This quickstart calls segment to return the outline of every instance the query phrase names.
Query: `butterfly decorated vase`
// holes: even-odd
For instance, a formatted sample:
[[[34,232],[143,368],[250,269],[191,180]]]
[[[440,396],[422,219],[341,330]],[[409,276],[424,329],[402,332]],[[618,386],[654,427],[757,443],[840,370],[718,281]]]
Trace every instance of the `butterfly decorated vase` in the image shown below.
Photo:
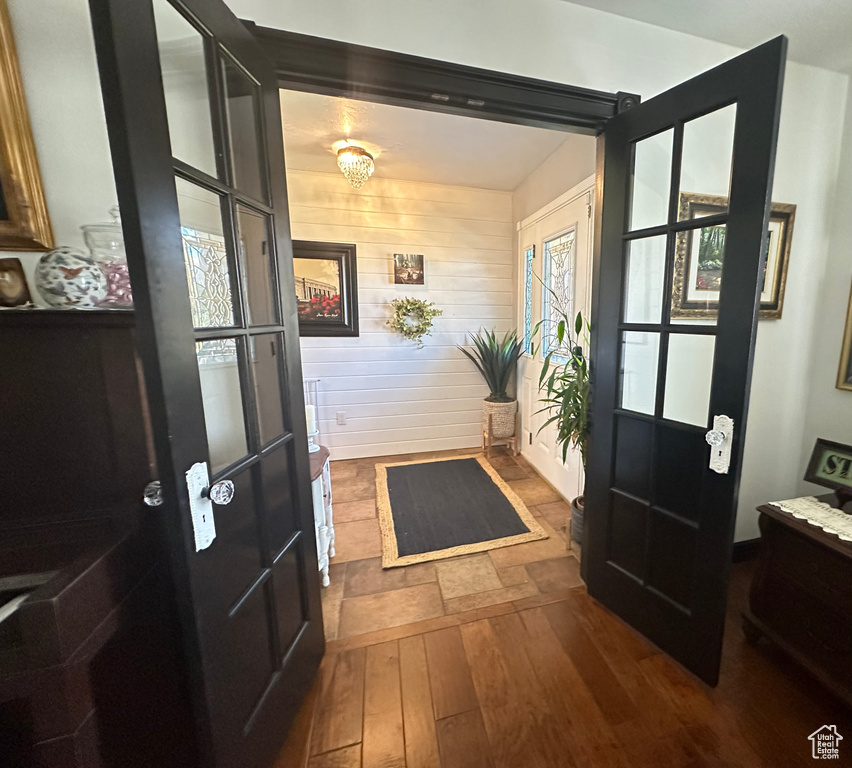
[[[108,296],[108,281],[104,272],[95,260],[81,251],[66,247],[60,247],[44,255],[37,266],[35,275],[37,288],[42,297],[50,306],[62,308],[97,308]]]

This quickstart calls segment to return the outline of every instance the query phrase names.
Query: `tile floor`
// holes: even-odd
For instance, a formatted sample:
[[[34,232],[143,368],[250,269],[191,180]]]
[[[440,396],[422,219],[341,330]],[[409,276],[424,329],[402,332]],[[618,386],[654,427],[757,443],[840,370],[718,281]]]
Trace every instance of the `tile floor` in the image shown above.
[[[385,570],[381,569],[381,540],[375,500],[375,464],[474,453],[469,449],[332,462],[336,551],[330,569],[331,585],[322,591],[326,639],[335,640],[580,586],[578,553],[567,549],[567,524],[571,507],[542,479],[522,456],[514,457],[501,449],[494,450],[490,463],[521,498],[551,537],[547,539],[455,558]]]

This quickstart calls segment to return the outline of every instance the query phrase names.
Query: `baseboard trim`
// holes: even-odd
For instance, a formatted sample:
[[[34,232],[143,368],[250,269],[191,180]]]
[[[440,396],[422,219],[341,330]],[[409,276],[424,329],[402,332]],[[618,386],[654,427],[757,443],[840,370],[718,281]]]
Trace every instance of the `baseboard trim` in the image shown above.
[[[757,556],[760,548],[760,537],[756,538],[734,542],[732,553],[732,562],[736,563],[748,560]]]

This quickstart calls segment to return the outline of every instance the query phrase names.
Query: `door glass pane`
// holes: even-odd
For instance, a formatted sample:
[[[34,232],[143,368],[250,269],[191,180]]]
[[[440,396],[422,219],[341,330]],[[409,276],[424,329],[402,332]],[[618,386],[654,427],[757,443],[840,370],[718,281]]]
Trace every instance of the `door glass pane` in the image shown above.
[[[534,246],[531,246],[525,250],[524,261],[524,327],[523,350],[525,354],[531,354],[532,350],[532,318],[533,310],[532,306],[533,290],[533,270]]]
[[[631,179],[631,198],[629,231],[667,224],[670,193],[673,143],[674,129],[669,129],[663,132],[639,141],[634,146],[633,171]]]
[[[684,128],[680,186],[679,220],[697,218],[727,211],[732,165],[734,134],[736,119],[736,103],[685,123]]]
[[[655,411],[660,334],[656,333],[626,331],[622,333],[621,376],[621,408],[637,412],[653,415]]]
[[[241,205],[237,205],[238,247],[243,280],[247,293],[248,322],[253,325],[273,324],[277,322],[277,301],[275,296],[272,269],[272,254],[267,217],[257,213]]]
[[[251,337],[249,341],[249,349],[258,415],[258,420],[261,443],[265,445],[284,433],[280,376],[280,366],[284,364],[280,334],[265,334]]]
[[[176,181],[184,256],[193,322],[195,328],[226,327],[234,325],[234,314],[231,276],[225,244],[221,202],[219,195],[179,177]]]
[[[715,335],[671,334],[669,339],[663,412],[663,418],[704,427],[708,423],[710,395],[715,347]]]
[[[662,315],[667,239],[665,235],[629,241],[627,247],[627,261],[624,306],[624,322],[633,323],[660,323]]]
[[[204,38],[167,0],[154,0],[153,4],[172,152],[174,157],[212,176],[217,176],[216,155],[212,124],[212,113],[209,95]]]
[[[223,77],[225,88],[231,154],[235,187],[248,195],[265,202],[267,198],[261,153],[258,137],[258,114],[259,92],[257,85],[227,57],[223,57]]]
[[[242,402],[243,402],[236,340],[232,338],[196,342],[196,351],[202,394],[212,473],[218,472],[247,455],[247,441]]]
[[[673,324],[690,324],[715,325],[722,280],[722,270],[726,246],[726,225],[722,224],[688,230],[677,234],[670,315]]]
[[[544,281],[545,289],[543,293],[544,316],[546,320],[544,341],[542,355],[555,352],[557,358],[567,358],[571,352],[567,339],[563,339],[563,345],[560,349],[557,332],[559,321],[566,317],[570,320],[569,329],[573,336],[574,308],[574,275],[576,232],[572,230],[555,238],[544,241],[543,247],[544,257]]]

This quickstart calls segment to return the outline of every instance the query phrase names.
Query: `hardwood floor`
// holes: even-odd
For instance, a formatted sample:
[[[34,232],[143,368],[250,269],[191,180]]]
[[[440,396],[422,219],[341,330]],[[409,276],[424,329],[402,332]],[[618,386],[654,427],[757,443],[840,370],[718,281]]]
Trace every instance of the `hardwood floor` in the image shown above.
[[[330,565],[330,586],[322,591],[326,639],[330,641],[371,633],[396,626],[454,615],[487,606],[508,603],[581,585],[579,562],[568,549],[566,528],[571,509],[521,456],[514,457],[499,447],[489,462],[522,499],[549,535],[548,539],[450,559],[385,570],[381,566],[381,540],[375,500],[375,465],[379,463],[473,453],[469,450],[332,462],[332,481],[337,552]]]
[[[331,642],[316,685],[292,733],[277,768],[515,768],[709,768],[792,768],[811,764],[809,734],[824,724],[835,724],[841,734],[852,740],[852,714],[767,644],[749,645],[738,626],[753,563],[734,565],[721,681],[717,689],[708,688],[598,604],[580,587],[536,595]],[[852,748],[841,743],[841,764],[847,764]]]
[[[739,624],[754,562],[733,567],[720,685],[710,689],[588,596],[579,577],[578,561],[566,551],[564,530],[568,508],[522,458],[496,454],[492,463],[551,532],[550,539],[460,558],[382,571],[375,505],[374,466],[378,459],[337,462],[332,467],[339,550],[323,600],[328,647],[316,684],[296,722],[276,768],[722,768],[791,768],[811,764],[810,733],[830,723],[849,741],[841,743],[841,764],[852,764],[852,714],[770,645],[746,643]]]

